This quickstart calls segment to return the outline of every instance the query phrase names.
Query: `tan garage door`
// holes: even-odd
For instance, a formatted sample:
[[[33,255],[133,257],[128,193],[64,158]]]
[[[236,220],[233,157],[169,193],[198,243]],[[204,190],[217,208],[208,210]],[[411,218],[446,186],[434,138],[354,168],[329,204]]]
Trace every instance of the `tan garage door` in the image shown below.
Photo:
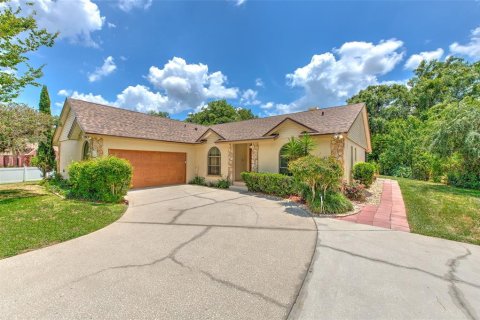
[[[166,152],[144,151],[110,149],[108,154],[127,159],[133,165],[133,175],[132,182],[134,188],[179,184],[186,183],[186,153]]]

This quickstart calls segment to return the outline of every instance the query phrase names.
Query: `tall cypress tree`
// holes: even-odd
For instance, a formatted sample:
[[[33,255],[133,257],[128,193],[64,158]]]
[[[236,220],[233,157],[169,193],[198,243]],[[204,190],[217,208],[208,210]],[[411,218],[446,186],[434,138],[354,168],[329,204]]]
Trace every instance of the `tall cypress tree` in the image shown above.
[[[37,155],[32,163],[41,169],[44,179],[47,173],[51,171],[55,168],[55,152],[53,148],[53,128],[51,128],[45,132],[45,141],[39,143]],[[47,87],[44,85],[41,90],[39,106],[39,111],[46,114],[51,115],[51,104]]]

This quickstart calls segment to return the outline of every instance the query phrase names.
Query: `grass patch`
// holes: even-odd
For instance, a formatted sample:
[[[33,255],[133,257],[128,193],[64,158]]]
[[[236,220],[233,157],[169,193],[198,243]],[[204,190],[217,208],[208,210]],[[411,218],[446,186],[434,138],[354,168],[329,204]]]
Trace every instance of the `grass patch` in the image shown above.
[[[420,234],[475,244],[480,245],[480,191],[476,190],[458,188],[441,184],[401,178],[391,177],[387,177],[398,181],[400,186],[407,210],[408,221],[412,232]]]
[[[64,199],[47,191],[44,187],[37,184],[9,184],[0,186],[0,259],[38,248],[75,238],[95,231],[117,220],[125,211],[127,206],[123,204],[101,204],[92,202]]]

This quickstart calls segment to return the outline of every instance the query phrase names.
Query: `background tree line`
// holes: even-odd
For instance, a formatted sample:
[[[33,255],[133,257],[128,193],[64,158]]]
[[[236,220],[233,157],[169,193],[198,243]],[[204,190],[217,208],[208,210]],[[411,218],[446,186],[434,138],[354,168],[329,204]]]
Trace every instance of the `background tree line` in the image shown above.
[[[398,176],[424,180],[442,181],[453,185],[480,189],[480,62],[469,63],[460,58],[450,57],[444,62],[436,61],[422,62],[414,72],[414,76],[405,84],[379,85],[369,87],[348,99],[348,103],[365,102],[367,106],[372,143],[372,152],[367,159],[377,163],[381,174]]]

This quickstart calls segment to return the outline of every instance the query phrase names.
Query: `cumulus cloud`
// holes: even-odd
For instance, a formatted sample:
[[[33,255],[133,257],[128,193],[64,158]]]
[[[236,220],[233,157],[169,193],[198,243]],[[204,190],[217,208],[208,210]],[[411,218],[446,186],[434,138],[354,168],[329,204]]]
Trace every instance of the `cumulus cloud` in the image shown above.
[[[370,85],[378,84],[378,77],[389,73],[403,58],[404,54],[401,50],[404,42],[394,39],[390,39],[375,44],[367,42],[346,42],[338,49],[318,55],[314,55],[308,64],[297,69],[292,73],[286,76],[288,84],[292,87],[298,87],[304,90],[303,97],[289,104],[280,104],[274,105],[277,113],[293,112],[313,106],[325,107],[343,103],[346,99],[360,90]]]
[[[262,79],[261,78],[257,78],[255,81],[255,85],[258,87],[264,87],[264,83]]]
[[[60,32],[59,38],[69,39],[71,42],[83,44],[88,46],[97,47],[98,45],[92,38],[91,34],[102,29],[105,21],[105,17],[101,16],[98,6],[90,0],[37,0],[33,2],[33,6],[25,6],[26,0],[15,0],[13,4],[20,5],[28,11],[36,11],[36,19],[40,27],[45,28],[50,32]],[[75,13],[74,18],[66,13]]]
[[[247,0],[237,0],[235,1],[237,6],[239,6],[243,5],[246,1]]]
[[[116,96],[115,101],[109,101],[102,96],[91,93],[81,93],[64,89],[58,92],[58,96],[68,96],[93,102],[115,106],[144,112],[149,111],[166,111],[170,113],[177,113],[187,110],[200,110],[211,99],[236,99],[239,94],[239,89],[226,87],[227,77],[220,71],[209,73],[207,64],[189,64],[182,58],[173,58],[161,68],[151,66],[147,78],[155,88],[155,91],[143,85],[129,86]],[[98,68],[89,77],[89,81],[95,81],[115,70],[112,56],[104,60],[104,66]],[[242,93],[242,98],[247,99],[249,103],[257,104],[261,103],[256,98],[256,91],[249,89]]]
[[[71,93],[71,98],[83,100],[101,104],[109,105],[113,105],[115,103],[110,102],[102,97],[101,95],[95,95],[91,93],[83,94],[85,93],[80,93],[76,91],[73,91],[72,95]],[[66,91],[68,90],[63,90]]]
[[[246,89],[242,94],[240,98],[240,104],[242,105],[251,106],[256,105],[260,105],[261,103],[262,102],[257,99],[258,92],[254,90],[250,89]]]
[[[405,68],[408,69],[413,70],[417,68],[419,64],[423,61],[440,60],[444,54],[444,50],[442,48],[438,48],[437,50],[431,51],[419,52],[421,53],[411,55],[405,64]]]
[[[181,111],[196,107],[203,104],[208,99],[233,99],[237,98],[239,89],[226,87],[227,77],[220,71],[209,73],[208,66],[203,64],[189,64],[182,58],[175,57],[169,61],[161,68],[154,66],[150,67],[147,78],[155,88],[161,91],[169,98],[169,102],[175,110]]]
[[[467,44],[463,45],[462,45],[457,42],[452,43],[449,48],[450,48],[451,53],[456,54],[458,54],[468,56],[472,58],[480,58],[480,27],[477,27],[477,28],[471,31],[470,40]]]
[[[132,10],[133,9],[144,9],[144,10],[148,9],[151,5],[152,4],[152,0],[119,0],[118,3],[118,7],[122,10],[126,12],[128,12]]]
[[[112,56],[108,56],[104,61],[103,65],[101,67],[97,67],[94,72],[88,74],[88,78],[89,82],[94,82],[99,80],[104,77],[109,75],[115,71],[117,67]]]

